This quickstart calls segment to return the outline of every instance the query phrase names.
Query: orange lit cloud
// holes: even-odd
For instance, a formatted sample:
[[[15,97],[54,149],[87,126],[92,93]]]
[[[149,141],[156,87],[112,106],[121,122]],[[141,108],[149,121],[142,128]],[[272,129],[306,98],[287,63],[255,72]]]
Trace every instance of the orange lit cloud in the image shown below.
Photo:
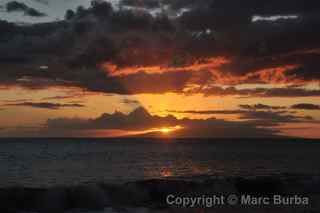
[[[148,74],[155,74],[155,73],[159,74],[167,72],[188,71],[192,71],[192,72],[205,70],[206,71],[214,71],[220,66],[229,62],[229,60],[223,57],[218,57],[214,58],[211,58],[200,60],[188,65],[175,66],[174,64],[167,64],[156,66],[141,66],[125,67],[121,68],[116,65],[109,62],[102,64],[102,66],[110,76],[123,76],[137,73],[142,72],[144,72]]]

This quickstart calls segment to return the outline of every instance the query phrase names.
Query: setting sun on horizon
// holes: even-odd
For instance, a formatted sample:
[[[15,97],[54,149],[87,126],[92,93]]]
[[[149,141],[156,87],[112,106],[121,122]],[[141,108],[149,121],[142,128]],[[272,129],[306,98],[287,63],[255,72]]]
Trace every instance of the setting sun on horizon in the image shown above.
[[[162,137],[166,135],[172,137],[219,137],[258,138],[289,137],[320,138],[320,86],[319,65],[320,57],[319,32],[314,30],[319,20],[314,14],[315,3],[304,3],[302,8],[308,8],[304,4],[310,4],[311,15],[294,4],[292,11],[301,15],[286,16],[290,10],[273,2],[267,7],[244,2],[244,10],[231,0],[201,1],[168,0],[161,4],[159,0],[150,1],[96,0],[90,2],[82,0],[68,5],[58,0],[46,7],[38,1],[26,0],[22,3],[6,0],[0,5],[2,9],[0,24],[0,117],[0,137],[129,137],[133,135],[137,137]],[[35,17],[29,14],[33,6],[41,9]],[[239,12],[222,15],[230,9]],[[269,8],[276,7],[277,14]]]
[[[172,131],[171,129],[167,128],[162,128],[159,130],[163,133],[168,133]]]
[[[165,134],[170,134],[168,133],[173,132],[177,130],[182,129],[182,127],[180,126],[176,126],[172,127],[163,127],[159,129],[159,131]]]
[[[320,130],[320,0],[82,0],[0,0],[0,213],[68,213],[101,212],[110,213],[136,212],[155,213],[244,212],[252,208],[256,213],[277,212],[320,212],[320,164]]]

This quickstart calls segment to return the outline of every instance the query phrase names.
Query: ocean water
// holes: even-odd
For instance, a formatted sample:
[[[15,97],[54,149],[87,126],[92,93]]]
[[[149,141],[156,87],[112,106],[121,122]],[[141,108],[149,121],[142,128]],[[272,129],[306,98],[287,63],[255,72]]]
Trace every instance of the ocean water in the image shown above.
[[[37,186],[69,185],[92,182],[121,183],[131,181],[159,178],[198,178],[212,176],[249,176],[270,175],[282,173],[305,174],[320,175],[320,157],[319,153],[320,147],[320,141],[298,140],[250,139],[232,139],[227,140],[219,139],[137,139],[0,139],[0,186],[22,185],[27,186]]]

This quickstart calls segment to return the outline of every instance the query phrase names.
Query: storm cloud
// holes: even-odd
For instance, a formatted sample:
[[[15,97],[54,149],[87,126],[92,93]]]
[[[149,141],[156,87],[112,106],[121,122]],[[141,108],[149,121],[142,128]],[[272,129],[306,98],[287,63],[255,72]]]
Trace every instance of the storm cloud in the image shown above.
[[[320,105],[311,104],[307,103],[299,103],[301,104],[296,104],[290,107],[293,109],[309,110],[320,110]]]
[[[239,107],[244,109],[251,110],[278,110],[285,109],[288,107],[278,106],[273,106],[262,104],[258,103],[260,104],[250,105],[239,105]]]
[[[81,104],[73,103],[62,104],[58,103],[42,102],[23,102],[19,103],[10,103],[3,105],[7,107],[9,106],[22,107],[29,107],[45,109],[55,110],[63,108],[74,108],[85,107],[85,106]]]
[[[179,1],[164,1],[173,9],[189,8],[182,15],[171,19],[163,14],[154,17],[146,11],[128,10],[115,10],[107,3],[97,4],[91,8],[78,10],[72,19],[56,22],[26,26],[20,26],[2,21],[0,23],[0,69],[11,71],[0,73],[0,84],[4,86],[17,85],[30,88],[40,88],[52,86],[75,86],[93,91],[122,94],[163,93],[171,92],[184,93],[192,85],[199,86],[192,92],[207,95],[242,95],[268,97],[287,97],[320,96],[319,90],[308,90],[300,88],[260,89],[237,89],[232,87],[220,88],[213,86],[214,81],[229,86],[233,84],[280,83],[306,83],[320,80],[319,76],[320,42],[320,17],[317,13],[320,9],[318,1],[311,0],[307,2],[301,0],[257,2],[252,0],[238,1]],[[297,18],[272,21],[251,21],[254,15],[267,16],[297,14]],[[133,5],[149,8],[159,7],[157,1],[147,2],[139,1],[141,5]],[[214,66],[206,64],[213,58],[225,58],[224,62]],[[139,72],[116,75],[124,69],[139,69]],[[122,3],[128,5],[137,4],[132,1],[125,1]],[[158,86],[151,82],[161,82]]]
[[[313,120],[313,118],[309,116],[297,116],[287,112],[288,111],[274,111],[276,112],[268,111],[248,111],[241,116],[241,119],[246,119],[253,120],[262,121],[261,124],[264,125],[275,124],[292,122],[296,123],[298,122],[309,121]]]
[[[318,89],[310,89],[295,87],[273,88],[261,88],[239,89],[235,87],[231,86],[232,87],[225,87],[225,88],[217,86],[211,86],[213,87],[203,88],[194,88],[188,91],[188,93],[193,94],[203,94],[206,96],[240,96],[241,98],[260,97],[264,97],[268,98],[273,97],[283,98],[288,97],[296,98],[303,97],[307,97],[320,96],[320,90]]]
[[[46,14],[39,11],[35,9],[28,6],[22,2],[15,1],[11,1],[6,4],[6,11],[9,12],[23,12],[24,14],[25,15],[33,17],[41,17],[46,16]]]

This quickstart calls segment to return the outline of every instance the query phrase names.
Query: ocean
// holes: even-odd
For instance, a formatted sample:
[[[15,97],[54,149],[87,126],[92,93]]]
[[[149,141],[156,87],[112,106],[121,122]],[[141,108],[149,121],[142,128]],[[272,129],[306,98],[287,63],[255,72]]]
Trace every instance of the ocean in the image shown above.
[[[319,153],[320,147],[320,141],[314,140],[282,139],[160,139],[39,139],[0,139],[0,187],[12,186],[43,187],[62,185],[73,185],[92,182],[115,183],[124,183],[132,181],[155,179],[198,179],[212,177],[251,177],[279,174],[309,174],[316,175],[320,174],[320,157]]]

